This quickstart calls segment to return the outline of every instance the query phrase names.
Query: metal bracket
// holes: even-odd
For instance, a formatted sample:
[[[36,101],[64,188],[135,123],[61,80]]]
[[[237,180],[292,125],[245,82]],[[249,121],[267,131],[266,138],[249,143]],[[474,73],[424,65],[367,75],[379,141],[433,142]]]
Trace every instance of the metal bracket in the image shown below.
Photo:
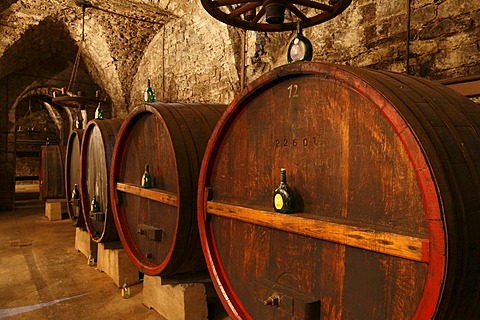
[[[150,240],[155,241],[161,241],[162,237],[163,230],[162,229],[147,225],[141,223],[138,227],[137,234],[141,236],[143,236]]]
[[[306,320],[315,319],[320,319],[320,300],[283,285],[267,279],[257,279],[255,282],[255,296],[265,307],[274,308],[275,312],[280,318],[291,319],[302,319]]]
[[[94,212],[90,211],[89,218],[95,221],[105,221],[105,213],[103,212]]]

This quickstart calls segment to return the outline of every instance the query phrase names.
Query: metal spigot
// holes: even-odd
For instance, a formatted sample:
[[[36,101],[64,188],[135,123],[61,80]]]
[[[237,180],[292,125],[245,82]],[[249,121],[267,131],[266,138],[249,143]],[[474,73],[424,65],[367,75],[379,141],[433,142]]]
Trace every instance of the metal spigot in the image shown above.
[[[267,306],[279,306],[281,298],[278,294],[274,292],[274,293],[265,300],[263,302],[264,305]]]

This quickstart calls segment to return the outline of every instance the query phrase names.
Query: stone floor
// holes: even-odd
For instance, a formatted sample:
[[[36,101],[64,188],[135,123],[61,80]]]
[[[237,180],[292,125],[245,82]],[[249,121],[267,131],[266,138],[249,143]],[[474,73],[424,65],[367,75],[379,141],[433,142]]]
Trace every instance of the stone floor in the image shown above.
[[[75,229],[69,219],[58,221],[48,221],[44,214],[44,203],[38,200],[38,190],[28,186],[17,186],[15,210],[11,212],[0,212],[0,318],[17,319],[164,319],[159,313],[142,305],[142,283],[131,287],[131,296],[128,300],[121,297],[121,292],[108,275],[88,265],[85,256],[74,249]]]

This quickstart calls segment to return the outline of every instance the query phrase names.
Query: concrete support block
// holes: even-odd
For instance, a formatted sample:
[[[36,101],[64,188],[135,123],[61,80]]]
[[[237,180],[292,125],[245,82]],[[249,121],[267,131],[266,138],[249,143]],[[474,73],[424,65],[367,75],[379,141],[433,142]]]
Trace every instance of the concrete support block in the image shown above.
[[[120,289],[125,282],[129,286],[140,283],[139,274],[137,269],[131,261],[123,248],[121,243],[119,242],[112,242],[100,243],[98,244],[97,265],[97,269],[107,274]]]
[[[92,240],[88,232],[87,231],[77,227],[76,229],[75,240],[75,249],[85,255],[86,258],[89,258],[92,254],[94,261],[97,261],[97,256],[98,244]]]
[[[146,306],[155,310],[161,315],[167,319],[172,320],[207,320],[208,314],[205,285],[201,283],[183,283],[174,285],[168,284],[162,285],[161,277],[144,275],[143,290],[143,304]]]
[[[50,221],[55,221],[62,220],[62,212],[66,212],[66,199],[47,199],[45,203],[45,215],[49,220]]]

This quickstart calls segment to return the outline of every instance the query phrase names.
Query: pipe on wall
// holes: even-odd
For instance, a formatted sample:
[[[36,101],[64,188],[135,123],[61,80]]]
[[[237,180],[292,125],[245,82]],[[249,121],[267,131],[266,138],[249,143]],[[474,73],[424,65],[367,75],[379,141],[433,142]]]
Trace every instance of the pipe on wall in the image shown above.
[[[246,30],[242,29],[241,30],[241,39],[242,43],[241,45],[242,49],[241,56],[241,61],[240,80],[240,89],[243,90],[245,86],[245,78],[246,68],[245,64],[246,60]]]
[[[406,54],[406,74],[409,75],[410,73],[410,61],[409,63],[410,55],[410,45],[411,25],[411,0],[407,0],[407,25]]]

